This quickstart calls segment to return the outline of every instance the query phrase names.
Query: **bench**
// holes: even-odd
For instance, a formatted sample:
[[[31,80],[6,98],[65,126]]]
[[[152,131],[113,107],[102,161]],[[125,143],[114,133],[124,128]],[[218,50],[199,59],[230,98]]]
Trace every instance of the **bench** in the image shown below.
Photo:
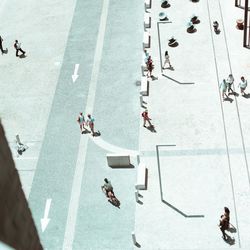
[[[146,76],[142,76],[141,81],[141,87],[140,94],[143,96],[147,96],[148,94],[148,80]]]
[[[150,28],[151,24],[151,18],[148,13],[145,13],[144,16],[144,27],[146,28]]]
[[[145,8],[146,9],[151,8],[151,0],[144,0]]]
[[[107,160],[107,162],[109,166],[114,168],[117,167],[117,168],[124,167],[129,167],[131,165],[130,162],[130,156],[128,154],[124,154],[120,153],[121,154],[106,154]]]
[[[137,190],[141,190],[146,189],[146,165],[143,163],[139,163],[137,170],[137,181],[135,187]]]
[[[148,32],[144,32],[143,41],[143,49],[151,47],[150,46],[150,36]]]

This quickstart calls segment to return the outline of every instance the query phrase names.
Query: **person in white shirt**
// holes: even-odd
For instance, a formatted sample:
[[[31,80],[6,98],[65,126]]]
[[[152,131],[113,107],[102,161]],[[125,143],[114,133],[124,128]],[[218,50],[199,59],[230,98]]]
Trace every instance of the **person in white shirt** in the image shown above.
[[[172,65],[171,65],[169,56],[168,51],[165,51],[165,63],[164,61],[163,69],[164,69],[166,64],[169,64],[169,67],[172,68]]]
[[[229,74],[229,75],[226,81],[227,81],[228,87],[228,96],[230,94],[234,94],[234,89],[233,91],[232,87],[234,80],[234,78],[232,74]]]
[[[241,80],[238,86],[239,88],[240,86],[241,94],[242,96],[246,95],[245,90],[247,86],[247,81],[242,75]]]

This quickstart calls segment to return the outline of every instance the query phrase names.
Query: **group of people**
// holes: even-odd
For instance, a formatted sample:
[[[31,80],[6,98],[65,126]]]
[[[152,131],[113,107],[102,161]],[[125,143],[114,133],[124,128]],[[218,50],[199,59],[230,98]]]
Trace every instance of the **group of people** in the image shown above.
[[[147,77],[152,77],[152,72],[154,68],[154,66],[152,58],[149,54],[145,48],[144,53],[144,59],[147,69]],[[170,69],[171,67],[172,69],[172,66],[170,62],[170,58],[167,49],[165,52],[165,59],[162,69],[165,69],[165,67],[168,63]]]
[[[89,114],[87,115],[87,119],[86,121],[82,112],[80,112],[77,118],[77,122],[79,123],[80,127],[81,134],[82,133],[89,130],[84,126],[88,126],[90,129],[93,137],[95,135],[94,128],[94,118]]]
[[[222,92],[222,96],[223,102],[225,99],[225,95],[227,99],[230,94],[234,94],[234,90],[232,88],[234,82],[234,78],[232,74],[229,74],[228,78],[223,80],[220,85],[220,87]],[[240,87],[241,94],[242,96],[246,95],[245,91],[247,86],[247,80],[242,76],[240,81],[238,87]]]
[[[20,57],[19,52],[23,53],[21,55],[25,55],[26,52],[23,50],[22,51],[21,45],[22,44],[17,41],[19,40],[15,40],[14,47],[16,50],[16,57],[19,57],[19,55]],[[3,46],[3,39],[0,35],[0,49],[2,53],[3,56],[3,54],[8,52],[8,51],[7,47],[4,51]]]

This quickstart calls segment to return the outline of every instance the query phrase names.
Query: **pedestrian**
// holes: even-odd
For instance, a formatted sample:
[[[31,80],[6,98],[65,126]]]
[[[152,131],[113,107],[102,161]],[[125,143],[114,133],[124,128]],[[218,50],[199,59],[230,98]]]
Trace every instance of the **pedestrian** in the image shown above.
[[[16,57],[19,57],[18,53],[19,51],[23,54],[21,55],[25,55],[26,52],[21,49],[21,43],[18,42],[18,40],[15,40],[14,47],[16,50]]]
[[[225,99],[225,95],[228,99],[228,96],[226,94],[228,86],[228,85],[225,79],[224,78],[220,85],[220,87],[222,92],[222,96],[223,102]]]
[[[93,119],[89,113],[88,115],[87,124],[89,127],[91,131],[93,137],[95,135],[94,128],[94,117]]]
[[[0,37],[0,49],[2,53],[2,56],[5,52],[3,48],[3,43],[2,45],[3,40],[1,36]],[[6,48],[6,50],[7,50],[7,49]]]
[[[148,59],[147,64],[147,68],[148,72],[147,73],[147,77],[152,77],[152,72],[154,68],[153,62],[151,58],[151,56],[149,56]]]
[[[86,130],[85,126],[84,128],[85,120],[85,119],[82,112],[80,112],[78,116],[77,121],[79,124],[80,125],[80,129],[81,133],[83,133],[83,129]]]
[[[169,57],[168,51],[165,51],[165,63],[164,61],[163,69],[164,69],[166,64],[169,64],[169,67],[172,68]]]
[[[225,240],[229,237],[228,236],[225,232],[225,230],[228,230],[229,229],[230,221],[230,210],[226,207],[224,207],[224,213],[225,214],[221,215],[221,219],[220,220],[219,225],[218,225],[222,233],[223,237],[224,241]]]
[[[106,196],[108,196],[108,192],[112,192],[113,194],[113,187],[111,183],[111,181],[109,181],[106,177],[104,180],[104,186],[103,184],[102,189],[104,189],[106,193]]]
[[[216,34],[220,33],[220,31],[218,27],[219,27],[219,23],[216,21],[214,21],[213,24],[214,31]]]
[[[143,127],[146,127],[146,122],[148,122],[150,127],[152,127],[152,123],[149,121],[151,120],[148,115],[148,110],[147,109],[141,114],[143,118]]]
[[[240,86],[241,94],[242,96],[246,95],[245,90],[247,86],[247,81],[242,75],[241,80],[238,86],[239,88]]]
[[[234,82],[234,78],[232,74],[229,74],[229,75],[226,81],[227,81],[228,91],[228,95],[231,94],[234,94],[234,89],[233,91],[232,86]],[[231,93],[230,92],[231,90]]]

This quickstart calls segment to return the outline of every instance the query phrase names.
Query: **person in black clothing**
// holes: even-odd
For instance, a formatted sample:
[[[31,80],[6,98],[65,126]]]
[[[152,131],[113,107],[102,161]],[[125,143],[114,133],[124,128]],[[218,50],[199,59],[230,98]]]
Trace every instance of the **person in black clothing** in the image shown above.
[[[18,40],[15,40],[14,47],[16,50],[16,57],[19,57],[18,53],[20,50],[23,56],[26,52],[21,49],[21,43],[18,43]]]
[[[2,47],[2,42],[3,40],[1,36],[0,37],[0,49],[3,55],[4,54],[3,45]]]
[[[222,233],[224,241],[225,240],[228,238],[228,235],[225,233],[226,232],[224,231],[229,229],[230,221],[230,210],[226,207],[224,207],[224,213],[225,214],[221,215],[220,224],[219,222],[219,227]]]

